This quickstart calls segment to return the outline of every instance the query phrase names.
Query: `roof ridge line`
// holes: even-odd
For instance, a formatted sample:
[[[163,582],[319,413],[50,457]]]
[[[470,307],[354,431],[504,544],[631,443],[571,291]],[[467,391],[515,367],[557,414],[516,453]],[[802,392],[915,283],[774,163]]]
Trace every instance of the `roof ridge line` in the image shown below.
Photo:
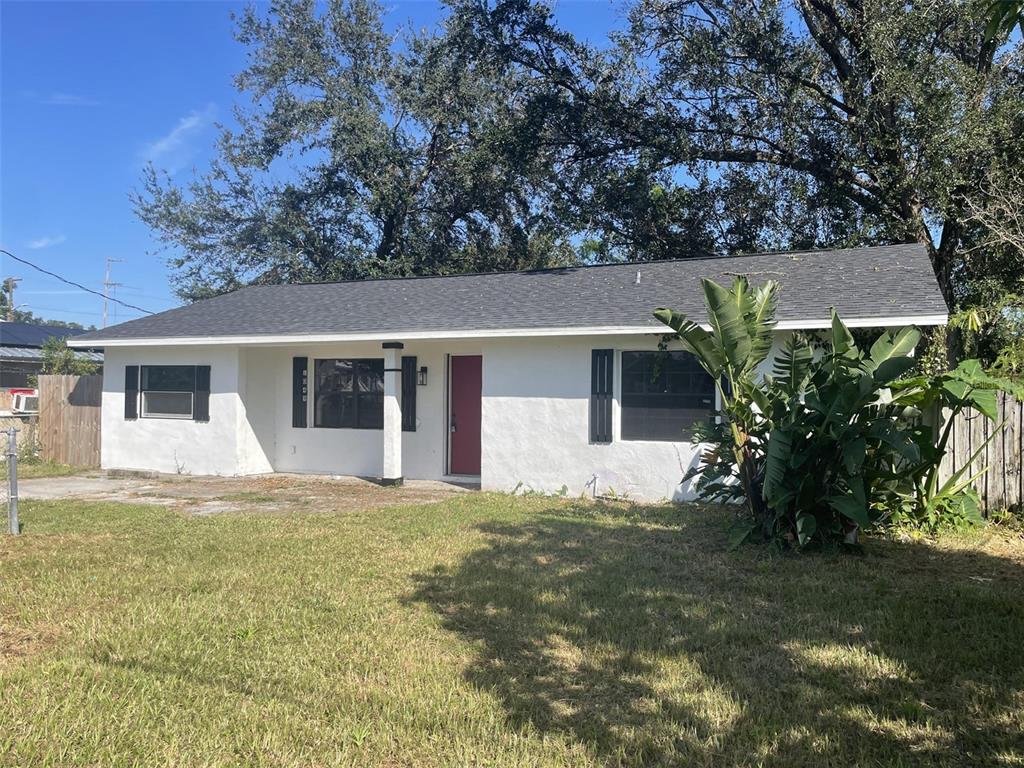
[[[548,273],[568,270],[597,269],[607,267],[623,267],[698,262],[748,258],[760,256],[797,256],[803,254],[820,254],[892,248],[907,246],[924,248],[923,244],[915,242],[864,246],[851,246],[839,248],[811,248],[795,250],[776,250],[745,252],[730,254],[712,254],[670,259],[654,259],[642,261],[628,261],[604,263],[567,265],[518,270],[479,272],[467,272],[451,274],[350,278],[342,280],[312,281],[304,281],[284,283],[257,283],[245,285],[232,291],[203,299],[206,300],[253,288],[273,288],[287,286],[304,286],[337,285],[357,283],[392,282],[450,278],[483,277],[501,275],[519,275]]]

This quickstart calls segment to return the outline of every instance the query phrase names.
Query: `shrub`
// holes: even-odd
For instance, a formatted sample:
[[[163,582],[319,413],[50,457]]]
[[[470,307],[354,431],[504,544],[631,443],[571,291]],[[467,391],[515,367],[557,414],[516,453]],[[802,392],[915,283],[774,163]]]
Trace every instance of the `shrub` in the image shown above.
[[[899,488],[888,502],[894,521],[899,525],[933,532],[943,527],[964,528],[980,523],[979,498],[973,484],[988,468],[970,475],[970,470],[989,442],[1001,432],[1002,424],[993,429],[988,440],[978,446],[962,467],[955,470],[945,482],[940,482],[940,464],[946,452],[953,427],[959,414],[966,408],[971,408],[993,422],[998,418],[996,391],[1003,391],[1024,400],[1024,387],[1009,379],[993,376],[985,372],[977,360],[965,360],[952,371],[909,378],[892,385],[894,406],[907,406],[923,412],[926,416],[925,426],[913,433],[921,454],[920,462],[908,472],[913,482],[910,489]]]
[[[903,379],[915,365],[913,354],[921,335],[914,327],[879,334],[865,351],[834,311],[829,332],[815,342],[798,332],[790,337],[766,373],[760,372],[771,351],[778,286],[771,281],[754,291],[741,276],[728,289],[706,279],[703,285],[710,329],[704,329],[685,316],[665,308],[654,313],[716,381],[722,405],[719,418],[697,429],[693,440],[710,445],[686,479],[696,478],[698,491],[704,499],[742,502],[744,513],[732,536],[736,544],[753,537],[803,547],[812,543],[855,542],[858,530],[896,518],[920,525],[938,525],[946,521],[968,524],[976,518],[977,504],[963,470],[941,486],[936,479],[950,429],[935,435],[937,409],[974,407],[989,415],[994,411],[994,391],[1007,383],[987,376],[973,360],[944,375]]]
[[[42,373],[47,374],[56,374],[87,375],[95,374],[99,368],[96,363],[84,358],[68,347],[66,338],[54,336],[47,339],[42,345]]]

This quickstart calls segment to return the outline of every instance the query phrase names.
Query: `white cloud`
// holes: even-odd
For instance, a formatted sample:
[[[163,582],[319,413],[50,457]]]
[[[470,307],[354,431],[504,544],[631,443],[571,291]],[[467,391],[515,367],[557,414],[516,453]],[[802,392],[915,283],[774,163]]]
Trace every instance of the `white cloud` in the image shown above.
[[[62,234],[61,235],[51,236],[44,236],[30,241],[27,245],[28,249],[36,250],[50,247],[64,243],[68,238]]]
[[[40,100],[40,104],[55,106],[80,106],[87,107],[100,105],[99,101],[87,96],[62,92],[54,92]]]
[[[192,141],[207,127],[212,124],[215,112],[215,105],[211,104],[199,111],[194,111],[179,119],[176,124],[167,134],[148,144],[142,149],[141,156],[143,160],[163,167],[170,173],[174,173],[189,162],[193,155]]]

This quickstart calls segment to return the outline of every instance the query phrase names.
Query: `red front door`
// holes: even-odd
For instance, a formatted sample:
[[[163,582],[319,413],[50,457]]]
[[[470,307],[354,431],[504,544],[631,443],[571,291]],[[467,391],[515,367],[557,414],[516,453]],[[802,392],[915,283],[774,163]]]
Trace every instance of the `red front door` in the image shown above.
[[[481,468],[481,418],[482,356],[451,356],[450,473],[460,475],[479,475]]]

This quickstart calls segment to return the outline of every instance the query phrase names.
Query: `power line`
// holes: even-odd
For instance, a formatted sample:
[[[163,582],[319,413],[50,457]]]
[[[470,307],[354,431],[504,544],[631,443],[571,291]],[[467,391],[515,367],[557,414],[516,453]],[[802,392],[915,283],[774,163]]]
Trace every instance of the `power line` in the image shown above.
[[[40,272],[55,278],[64,283],[131,309],[139,311],[147,314],[154,314],[153,312],[109,296],[68,279],[17,256],[4,249],[0,248],[0,252],[19,262],[29,266]]]

